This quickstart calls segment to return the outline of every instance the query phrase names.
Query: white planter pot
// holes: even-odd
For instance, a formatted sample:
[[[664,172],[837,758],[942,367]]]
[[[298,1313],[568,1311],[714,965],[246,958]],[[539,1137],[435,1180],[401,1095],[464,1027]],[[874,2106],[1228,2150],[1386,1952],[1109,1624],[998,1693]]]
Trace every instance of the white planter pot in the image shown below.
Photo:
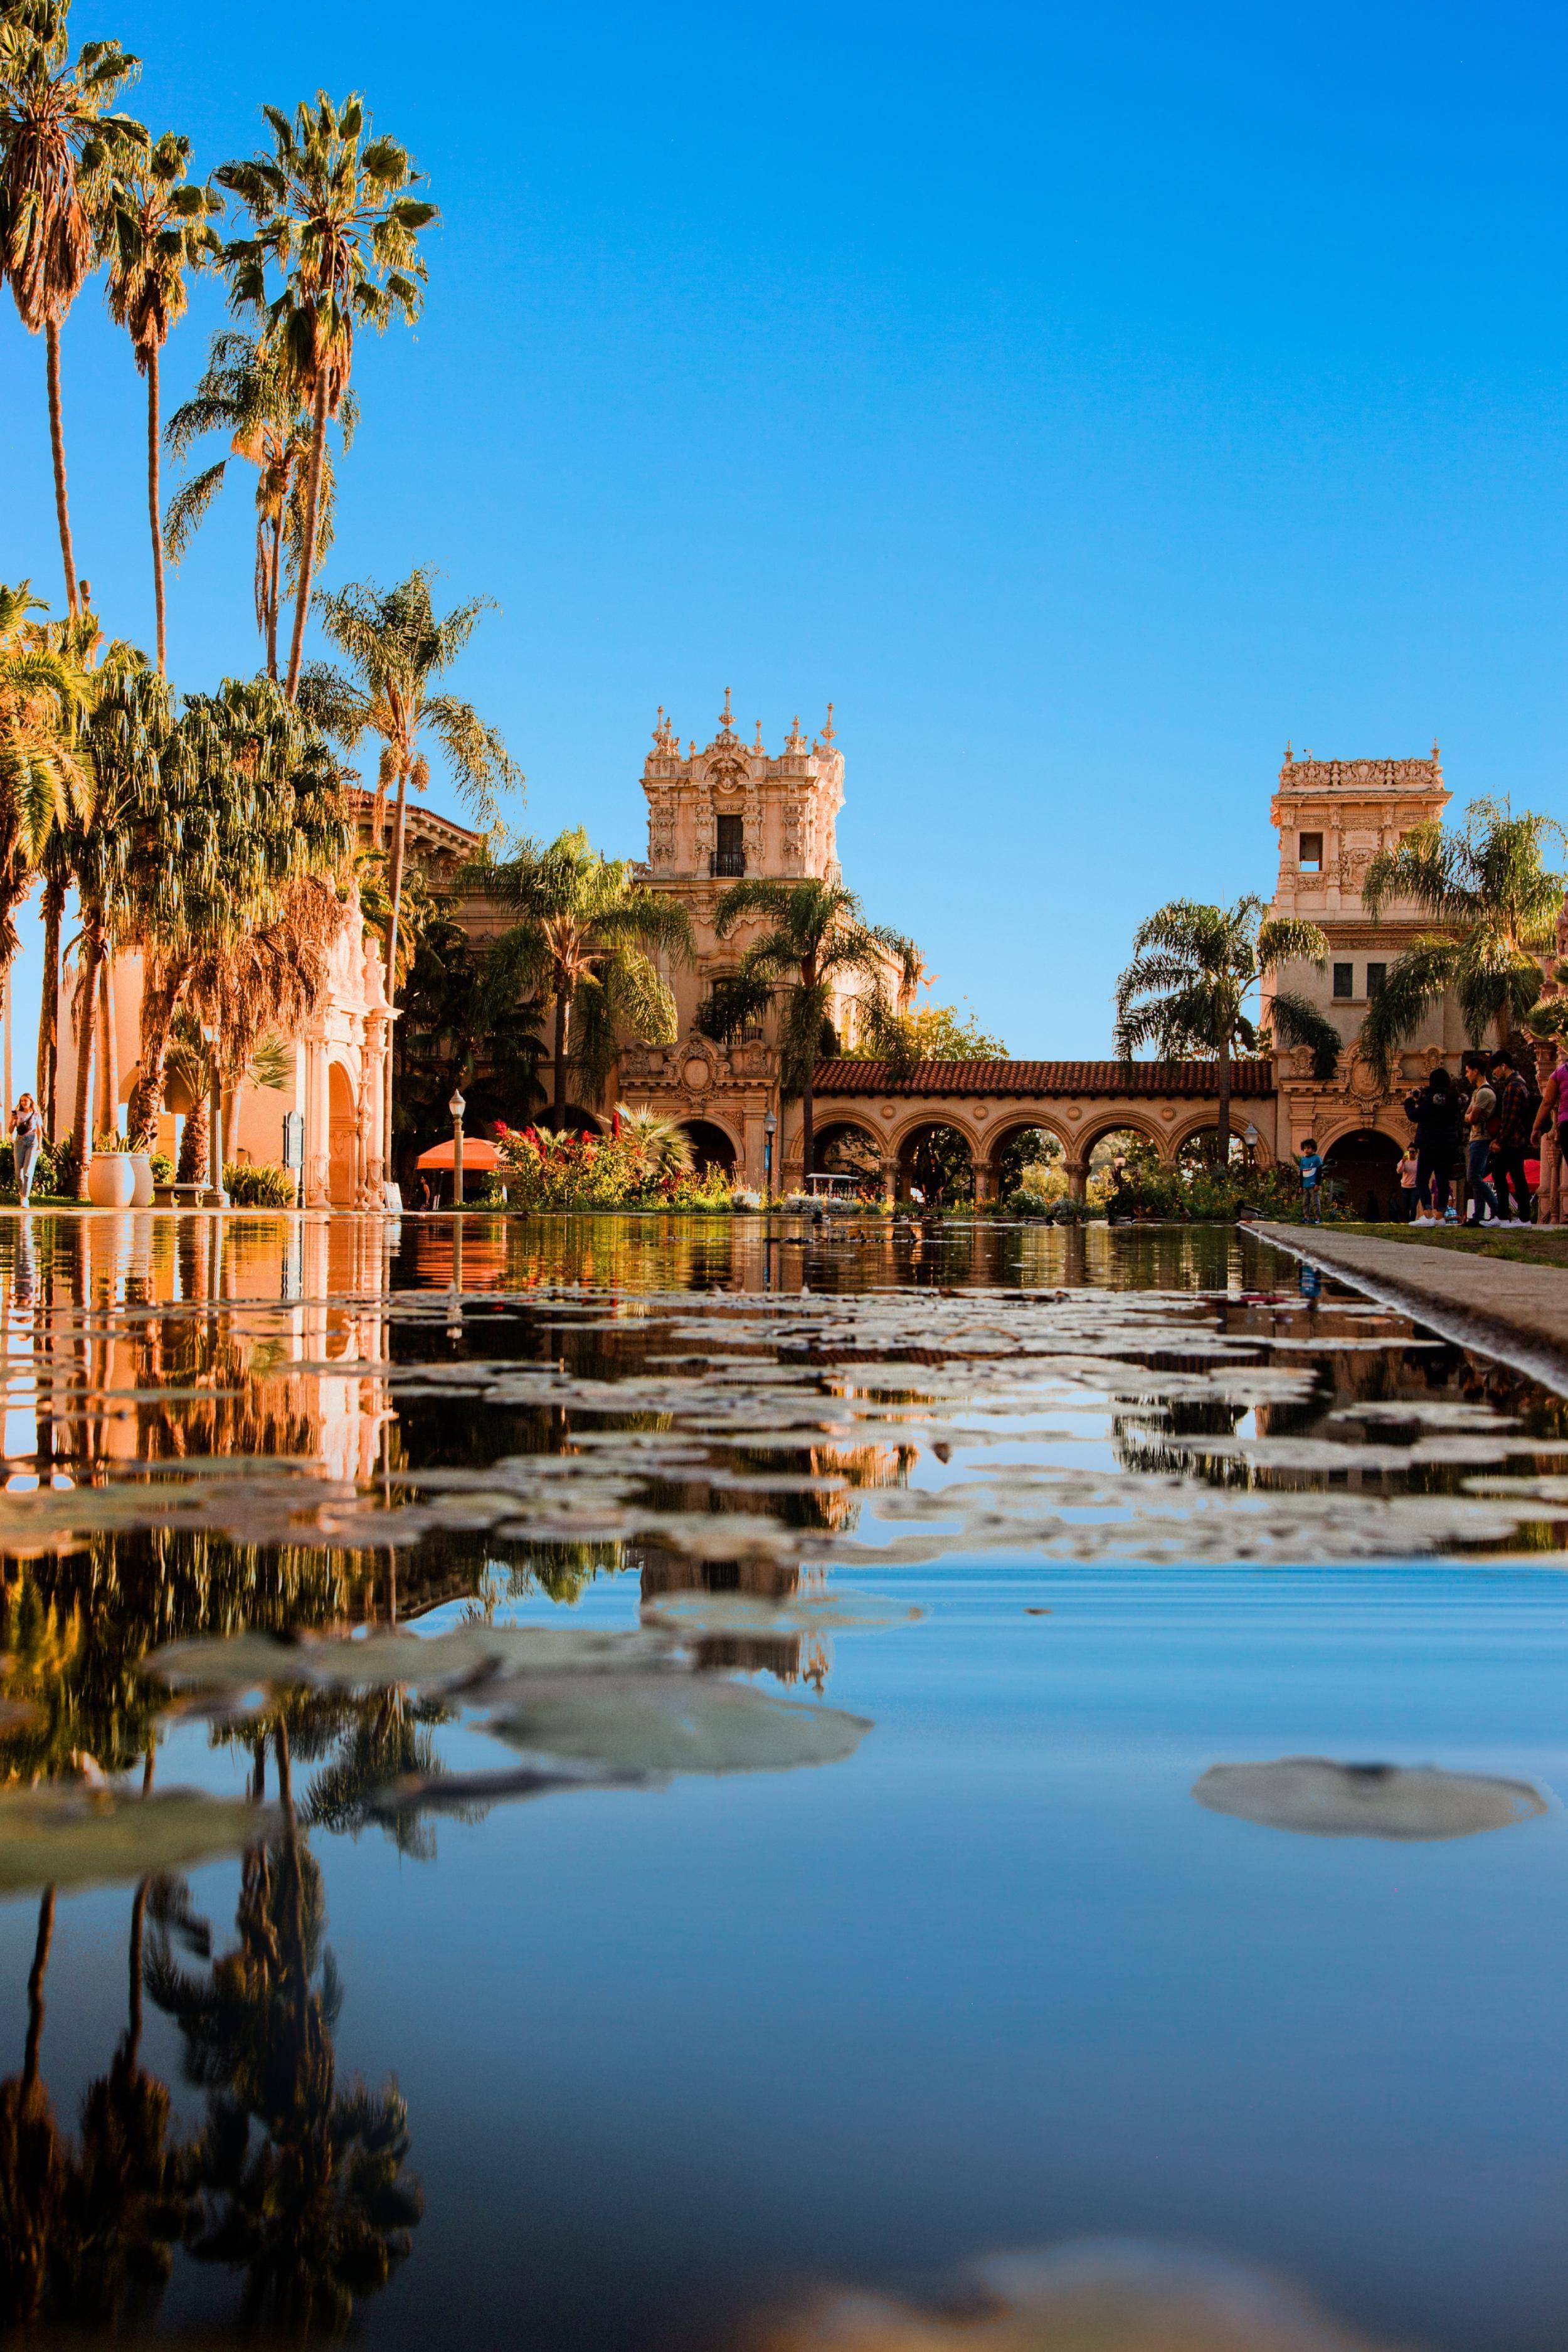
[[[150,1151],[137,1150],[127,1155],[134,1171],[134,1181],[131,1204],[135,1209],[144,1209],[153,1205],[154,1193],[154,1181],[152,1169]]]
[[[126,1209],[132,1205],[136,1183],[136,1171],[132,1163],[132,1155],[121,1152],[95,1153],[89,1166],[88,1192],[90,1204],[103,1208]]]

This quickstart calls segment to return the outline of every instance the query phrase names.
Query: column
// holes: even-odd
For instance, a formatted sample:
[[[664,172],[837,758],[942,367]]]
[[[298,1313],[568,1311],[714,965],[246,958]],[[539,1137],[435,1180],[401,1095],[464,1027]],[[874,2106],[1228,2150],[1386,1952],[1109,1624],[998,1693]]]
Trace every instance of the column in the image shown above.
[[[1079,1202],[1086,1201],[1089,1161],[1087,1157],[1069,1157],[1065,1160],[1064,1166],[1068,1181],[1068,1197]]]
[[[324,1036],[306,1036],[306,1121],[304,1202],[310,1207],[330,1206],[331,1127],[327,1047]]]
[[[890,1205],[897,1200],[898,1163],[896,1156],[885,1154],[880,1160],[880,1175],[881,1197],[884,1202]]]

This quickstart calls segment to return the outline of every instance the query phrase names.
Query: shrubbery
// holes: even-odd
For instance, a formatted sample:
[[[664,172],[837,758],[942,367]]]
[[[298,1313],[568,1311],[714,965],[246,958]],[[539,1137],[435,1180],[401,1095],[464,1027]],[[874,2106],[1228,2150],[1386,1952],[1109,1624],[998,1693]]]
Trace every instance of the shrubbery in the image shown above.
[[[295,1205],[295,1184],[292,1173],[272,1163],[228,1162],[223,1170],[224,1187],[233,1206],[287,1209]]]
[[[514,1207],[533,1211],[626,1207],[728,1213],[753,1196],[735,1193],[726,1174],[716,1169],[702,1173],[668,1164],[669,1157],[629,1121],[608,1136],[500,1128],[495,1138],[509,1202]]]

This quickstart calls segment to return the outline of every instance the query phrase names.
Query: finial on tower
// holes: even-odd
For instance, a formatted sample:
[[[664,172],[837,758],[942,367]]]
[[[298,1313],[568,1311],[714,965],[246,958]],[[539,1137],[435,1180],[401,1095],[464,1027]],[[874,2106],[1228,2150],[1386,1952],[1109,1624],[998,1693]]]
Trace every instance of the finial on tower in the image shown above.
[[[762,722],[760,719],[755,722],[755,731],[754,749],[759,751],[764,751]]]
[[[664,706],[660,705],[658,709],[656,726],[653,731],[653,741],[662,749],[666,732],[666,717]]]
[[[1284,764],[1289,767],[1293,761],[1293,752],[1291,741],[1288,739],[1284,759]]]
[[[785,744],[786,752],[798,753],[805,750],[805,740],[802,732],[799,713],[794,717],[790,732]]]
[[[835,740],[834,713],[834,703],[829,699],[826,722],[822,733],[822,740],[825,744],[831,745]]]
[[[1437,740],[1435,736],[1432,750],[1432,759],[1435,764],[1440,761],[1440,751]]]
[[[732,731],[731,689],[727,686],[725,689],[724,705],[720,719],[721,731],[727,733]]]

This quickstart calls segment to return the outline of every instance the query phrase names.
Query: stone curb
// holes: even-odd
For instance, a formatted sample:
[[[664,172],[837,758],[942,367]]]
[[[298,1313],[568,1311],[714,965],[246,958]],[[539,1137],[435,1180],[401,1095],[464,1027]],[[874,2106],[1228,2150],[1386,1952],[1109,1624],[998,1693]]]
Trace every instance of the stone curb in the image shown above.
[[[1282,1226],[1258,1222],[1242,1229],[1323,1270],[1348,1280],[1379,1303],[1405,1313],[1454,1344],[1479,1349],[1559,1391],[1568,1393],[1568,1269],[1483,1258],[1302,1226]]]

